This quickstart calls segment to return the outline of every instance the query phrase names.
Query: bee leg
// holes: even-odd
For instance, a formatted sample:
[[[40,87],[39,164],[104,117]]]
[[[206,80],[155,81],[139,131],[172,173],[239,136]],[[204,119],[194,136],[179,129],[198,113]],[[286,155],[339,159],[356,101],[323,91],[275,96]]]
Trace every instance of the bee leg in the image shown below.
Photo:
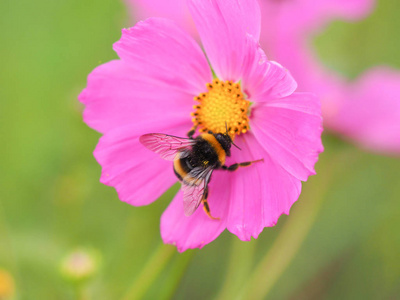
[[[219,218],[216,218],[212,216],[210,210],[207,199],[208,195],[208,187],[207,187],[202,200],[203,204],[203,208],[205,212],[208,216],[210,218],[213,220],[219,220]]]
[[[193,138],[193,134],[194,135],[197,128],[197,124],[196,126],[193,126],[187,134],[187,135],[189,138]]]
[[[245,162],[239,163],[234,164],[230,166],[225,166],[224,164],[221,168],[221,169],[229,171],[234,171],[238,169],[240,167],[244,167],[249,166],[254,163],[264,161],[264,159],[260,159],[258,160]]]

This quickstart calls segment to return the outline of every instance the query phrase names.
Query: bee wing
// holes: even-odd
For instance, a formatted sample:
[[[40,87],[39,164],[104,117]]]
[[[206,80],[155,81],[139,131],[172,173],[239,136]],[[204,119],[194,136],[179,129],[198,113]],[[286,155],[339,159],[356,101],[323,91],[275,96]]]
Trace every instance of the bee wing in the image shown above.
[[[195,140],[188,138],[183,138],[164,134],[156,133],[151,133],[140,136],[139,140],[142,144],[150,150],[154,152],[159,154],[163,159],[168,160],[174,160],[183,157],[187,156],[190,152],[191,147],[195,144]]]
[[[184,177],[182,182],[183,198],[184,212],[186,216],[191,216],[200,204],[212,174],[213,168],[210,167],[206,168],[202,168],[198,167],[200,168],[195,168]]]

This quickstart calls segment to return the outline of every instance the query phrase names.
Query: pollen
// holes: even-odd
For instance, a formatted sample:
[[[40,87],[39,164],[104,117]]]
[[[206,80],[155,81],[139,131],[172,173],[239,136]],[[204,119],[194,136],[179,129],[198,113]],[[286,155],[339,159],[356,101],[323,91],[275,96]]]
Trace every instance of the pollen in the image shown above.
[[[245,133],[249,130],[249,120],[248,116],[249,112],[250,101],[246,100],[239,83],[235,83],[231,81],[222,81],[218,79],[214,79],[213,82],[206,85],[208,91],[200,94],[193,99],[200,103],[194,106],[195,112],[192,113],[192,120],[195,126],[201,133],[211,131],[214,133],[225,133],[227,128],[229,134],[232,139],[237,135]]]

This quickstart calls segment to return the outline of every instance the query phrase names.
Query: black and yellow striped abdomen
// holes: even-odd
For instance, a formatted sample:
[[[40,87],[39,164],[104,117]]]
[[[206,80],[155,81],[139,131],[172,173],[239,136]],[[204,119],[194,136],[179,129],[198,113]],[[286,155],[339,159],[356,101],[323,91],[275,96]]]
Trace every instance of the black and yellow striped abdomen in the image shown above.
[[[224,149],[214,135],[206,133],[208,134],[202,134],[196,138],[196,142],[193,146],[189,154],[185,156],[174,161],[174,171],[179,180],[189,185],[197,185],[199,182],[198,178],[193,177],[188,174],[195,168],[199,168],[205,169],[210,167],[214,169],[218,168],[225,164],[226,154]]]
[[[190,170],[187,166],[185,159],[176,159],[174,162],[173,166],[175,175],[177,176],[180,181],[182,181],[185,176],[190,172]]]
[[[187,156],[184,158],[178,159],[174,161],[174,166],[173,164],[175,174],[178,178],[181,181],[185,184],[190,186],[199,185],[201,182],[201,178],[197,178],[193,176],[190,175],[190,171],[194,169],[194,168],[190,163]]]

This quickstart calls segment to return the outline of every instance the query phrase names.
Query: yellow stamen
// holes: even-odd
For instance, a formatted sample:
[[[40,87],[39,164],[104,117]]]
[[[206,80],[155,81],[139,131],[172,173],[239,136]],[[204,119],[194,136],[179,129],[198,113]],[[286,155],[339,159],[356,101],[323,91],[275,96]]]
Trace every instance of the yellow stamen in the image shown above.
[[[239,83],[234,83],[231,81],[226,81],[224,82],[214,78],[213,82],[206,85],[208,91],[200,94],[193,99],[199,102],[199,104],[192,107],[196,110],[192,114],[194,126],[198,128],[200,132],[206,132],[211,131],[214,133],[226,133],[226,127],[228,128],[228,132],[232,139],[237,135],[247,132],[249,128],[249,122],[248,113],[250,102],[244,99],[244,96]]]

